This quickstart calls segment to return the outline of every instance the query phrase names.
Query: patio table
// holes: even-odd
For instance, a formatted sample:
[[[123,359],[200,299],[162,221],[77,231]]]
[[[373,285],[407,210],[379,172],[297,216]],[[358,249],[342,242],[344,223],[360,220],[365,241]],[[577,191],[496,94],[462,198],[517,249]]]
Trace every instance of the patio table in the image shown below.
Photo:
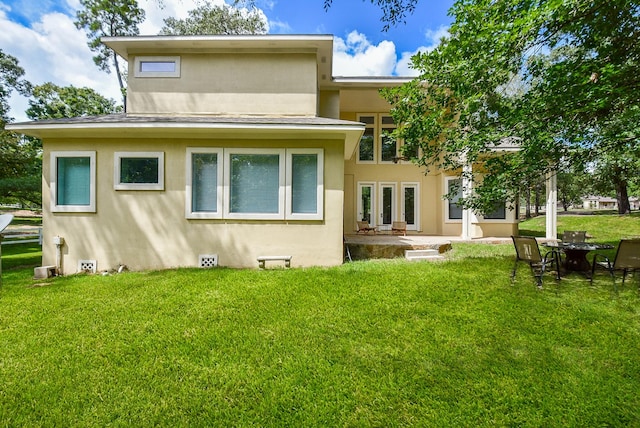
[[[564,264],[564,268],[568,271],[585,272],[589,272],[591,269],[591,265],[588,261],[586,256],[591,251],[608,249],[612,249],[614,247],[610,244],[588,243],[583,242],[577,243],[566,243],[558,241],[548,242],[542,244],[544,246],[562,251],[566,256]]]

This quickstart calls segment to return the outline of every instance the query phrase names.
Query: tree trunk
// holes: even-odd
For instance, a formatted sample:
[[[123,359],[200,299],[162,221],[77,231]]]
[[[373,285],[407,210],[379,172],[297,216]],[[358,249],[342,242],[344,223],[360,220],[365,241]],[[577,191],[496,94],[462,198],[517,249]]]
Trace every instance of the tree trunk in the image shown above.
[[[539,216],[540,198],[540,188],[536,183],[535,190],[535,215],[538,216]]]
[[[525,218],[530,220],[531,216],[531,188],[527,186],[526,195],[526,199]]]
[[[627,183],[624,181],[618,181],[615,183],[616,191],[616,195],[618,207],[618,214],[630,214],[630,206],[627,189]]]
[[[117,58],[117,55],[115,51],[112,51],[113,55],[113,60],[120,89],[123,99],[123,108],[126,113],[126,91],[124,85],[124,83]]]

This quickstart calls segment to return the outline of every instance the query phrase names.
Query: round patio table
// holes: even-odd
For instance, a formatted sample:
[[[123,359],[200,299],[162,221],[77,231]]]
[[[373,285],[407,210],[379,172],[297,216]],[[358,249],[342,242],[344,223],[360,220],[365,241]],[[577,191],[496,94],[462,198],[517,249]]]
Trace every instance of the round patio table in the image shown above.
[[[591,251],[598,250],[611,249],[614,247],[609,244],[587,243],[565,243],[558,241],[556,242],[549,242],[542,244],[547,247],[557,249],[565,253],[566,256],[564,266],[567,271],[588,272],[591,270],[591,265],[588,261],[586,256]]]

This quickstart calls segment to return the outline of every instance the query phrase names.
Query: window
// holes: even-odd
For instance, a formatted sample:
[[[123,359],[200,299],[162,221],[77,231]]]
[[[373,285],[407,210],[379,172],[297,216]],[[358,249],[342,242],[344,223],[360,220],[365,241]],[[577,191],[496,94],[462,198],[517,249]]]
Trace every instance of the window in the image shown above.
[[[504,202],[498,202],[494,204],[494,210],[488,214],[484,214],[483,217],[486,220],[505,220],[506,218],[506,207]]]
[[[164,152],[115,152],[114,157],[114,188],[117,190],[164,190]]]
[[[166,78],[175,78],[180,77],[180,56],[136,56],[134,62],[134,76],[137,77]]]
[[[452,191],[455,191],[454,197],[448,200],[447,209],[447,220],[461,220],[463,208],[457,203],[462,197],[462,191],[461,180],[458,178],[446,178],[446,189],[448,194],[451,194]]]
[[[362,114],[358,115],[357,120],[365,124],[365,129],[359,144],[357,163],[394,163],[398,161],[398,140],[389,136],[396,128],[393,118],[387,114]]]
[[[51,177],[50,181],[51,191],[51,212],[96,212],[96,151],[79,151],[61,152],[53,151],[51,155]]]
[[[284,194],[285,176],[284,163],[281,159],[284,153],[284,149],[235,149],[226,151],[225,158],[225,217],[240,219],[284,219]]]
[[[397,143],[396,139],[390,137],[388,134],[392,132],[396,127],[392,117],[390,116],[381,116],[381,154],[380,158],[382,162],[393,162],[397,155]]]
[[[187,199],[186,204],[186,218],[222,218],[222,186],[223,178],[222,174],[223,170],[222,165],[222,149],[216,148],[187,148],[186,181],[186,195]]]
[[[211,148],[187,148],[186,165],[186,217],[191,219],[206,218],[216,218],[262,220],[322,220],[324,193],[323,178],[324,170],[322,149],[257,149],[241,148],[233,149]]]
[[[313,220],[322,220],[323,206],[323,158],[321,149],[289,149],[287,152],[287,187],[286,198],[287,202],[286,213],[288,219]]]
[[[371,163],[375,162],[375,116],[369,115],[367,116],[359,116],[358,120],[366,125],[364,133],[359,143],[358,162],[365,163]]]

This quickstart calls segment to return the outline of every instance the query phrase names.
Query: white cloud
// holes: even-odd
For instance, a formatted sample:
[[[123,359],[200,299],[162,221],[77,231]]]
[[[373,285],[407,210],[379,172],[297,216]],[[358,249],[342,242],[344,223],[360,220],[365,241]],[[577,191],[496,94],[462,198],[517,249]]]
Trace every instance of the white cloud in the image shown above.
[[[402,53],[395,70],[396,74],[402,76],[416,76],[419,74],[417,70],[413,69],[411,65],[411,58],[419,52],[429,52],[436,48],[440,43],[441,39],[449,37],[448,27],[442,26],[436,30],[428,30],[425,34],[425,38],[429,44],[426,46],[422,46],[411,52],[404,52]]]
[[[4,29],[0,34],[0,44],[4,52],[17,58],[21,67],[25,70],[25,79],[36,85],[48,82],[63,86],[72,85],[80,87],[86,86],[94,89],[104,96],[120,101],[120,94],[115,75],[109,75],[98,69],[93,62],[93,54],[87,46],[84,32],[75,28],[72,17],[58,13],[45,14],[29,28],[8,20],[5,11],[0,10],[0,27]],[[27,99],[14,93],[10,100],[10,115],[18,120],[27,120],[24,112],[28,106]]]
[[[371,44],[367,39],[365,35],[352,30],[347,36],[346,40],[335,36],[334,43],[333,74],[337,76],[388,76],[392,75],[395,67],[397,58],[394,43],[389,41],[383,41],[376,45]]]

